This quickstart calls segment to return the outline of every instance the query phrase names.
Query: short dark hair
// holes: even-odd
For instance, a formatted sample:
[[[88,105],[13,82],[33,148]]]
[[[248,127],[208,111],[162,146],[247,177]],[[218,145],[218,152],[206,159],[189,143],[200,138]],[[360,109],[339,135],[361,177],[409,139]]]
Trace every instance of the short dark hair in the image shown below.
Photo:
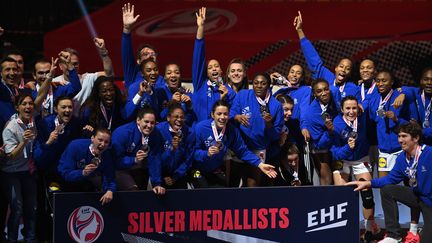
[[[3,63],[8,62],[13,62],[17,64],[18,66],[18,64],[15,59],[5,56],[7,57],[2,58],[0,61],[0,71],[2,71],[3,65]]]
[[[222,106],[224,106],[228,108],[229,111],[230,107],[230,106],[228,102],[224,100],[219,100],[213,104],[212,109],[212,113],[214,113],[217,107]]]
[[[168,115],[170,115],[175,111],[173,110],[180,109],[184,112],[183,108],[180,102],[173,100],[171,100],[168,104]]]
[[[397,131],[398,134],[402,132],[405,133],[410,134],[412,138],[414,138],[418,137],[420,141],[422,138],[422,128],[417,121],[413,120],[411,120],[407,123],[405,123],[399,126],[396,131]]]
[[[141,44],[137,49],[136,56],[137,59],[139,59],[141,55],[141,51],[145,48],[147,48],[152,49],[156,54],[157,52],[157,51],[155,47],[147,43],[145,43]]]
[[[58,107],[57,106],[60,102],[60,101],[64,100],[68,100],[72,101],[73,104],[73,99],[71,97],[67,96],[60,96],[54,100],[54,107]]]
[[[276,96],[276,99],[282,104],[290,104],[294,105],[294,100],[289,96],[285,94],[280,94]]]
[[[352,95],[349,95],[343,98],[342,99],[340,102],[340,107],[343,108],[344,103],[349,100],[354,100],[358,103],[359,103],[356,97]]]
[[[151,107],[152,106],[146,105],[144,105],[138,112],[137,117],[138,119],[142,119],[146,114],[152,114],[156,116],[155,112],[154,111]]]
[[[96,127],[98,128],[94,129],[94,131],[92,135],[95,136],[96,136],[97,133],[102,133],[109,134],[110,136],[112,135],[111,131],[104,127]]]
[[[329,84],[327,80],[320,78],[316,78],[318,79],[313,80],[311,84],[313,94],[314,92],[315,94],[315,88],[318,83],[326,83],[329,87]]]
[[[144,60],[139,64],[139,69],[143,74],[143,71],[144,67],[147,63],[152,62],[156,64],[157,67],[158,65],[158,64],[155,60],[151,58],[148,58]]]
[[[40,58],[42,59],[39,59],[35,62],[33,66],[34,68],[33,67],[33,72],[36,73],[36,64],[41,63],[47,63],[51,64],[51,63],[48,59],[44,58]]]
[[[18,55],[24,57],[23,52],[20,50],[16,49],[13,49],[5,51],[4,55],[2,56],[7,57],[10,55]]]

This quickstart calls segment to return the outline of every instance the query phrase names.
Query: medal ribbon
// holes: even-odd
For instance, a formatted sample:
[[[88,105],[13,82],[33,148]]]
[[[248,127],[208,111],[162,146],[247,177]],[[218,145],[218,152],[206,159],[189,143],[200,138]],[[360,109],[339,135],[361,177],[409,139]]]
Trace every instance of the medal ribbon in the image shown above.
[[[214,122],[213,120],[211,124],[214,137],[217,142],[222,141],[226,128],[226,126],[223,127],[220,133],[217,132],[217,127],[216,129],[215,120]]]
[[[431,103],[432,103],[430,100],[428,105],[426,109],[426,99],[424,91],[423,91],[421,95],[422,102],[425,109],[425,119],[423,120],[428,121],[429,121],[429,119],[431,111]]]
[[[357,132],[358,123],[358,119],[356,116],[356,118],[352,123],[345,118],[345,116],[343,116],[343,119],[348,126],[352,128],[354,132]]]
[[[108,120],[106,109],[103,104],[104,103],[100,102],[100,108],[105,120],[108,124],[108,128],[106,129],[111,130],[111,127],[113,114],[112,114],[111,115],[110,119]],[[113,106],[112,113],[113,113],[114,109],[114,108]]]
[[[385,104],[386,104],[392,95],[393,93],[393,89],[389,91],[389,92],[384,99],[383,101],[381,96],[380,101],[380,103],[378,109],[379,111],[379,109],[383,109]]]
[[[406,152],[406,157],[407,167],[409,175],[408,175],[410,179],[413,178],[415,178],[415,174],[418,163],[419,158],[422,152],[422,146],[418,145],[416,151],[413,162],[411,166],[409,165],[410,163],[410,157]]]
[[[271,96],[269,91],[268,90],[265,98],[263,101],[260,97],[256,96],[256,98],[257,100],[261,106],[267,106],[268,102],[269,102],[270,96]]]

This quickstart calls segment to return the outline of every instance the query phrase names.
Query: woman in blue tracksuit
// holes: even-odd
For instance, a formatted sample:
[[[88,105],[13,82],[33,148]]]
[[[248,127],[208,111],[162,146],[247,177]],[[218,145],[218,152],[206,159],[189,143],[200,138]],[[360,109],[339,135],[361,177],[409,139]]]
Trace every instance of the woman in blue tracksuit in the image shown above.
[[[192,177],[196,187],[222,186],[226,186],[226,181],[224,169],[224,157],[228,149],[232,150],[238,158],[250,164],[260,168],[261,171],[271,178],[275,178],[277,174],[274,170],[274,166],[263,163],[260,158],[250,151],[245,144],[238,129],[228,122],[229,118],[229,106],[226,101],[220,100],[213,105],[212,112],[212,119],[202,121],[196,124],[194,128],[195,139],[194,148],[194,157]]]
[[[399,94],[399,91],[393,89],[392,87],[394,83],[391,73],[387,71],[382,71],[377,74],[376,79],[376,83],[379,93],[373,94],[372,95],[369,101],[369,106],[368,110],[370,119],[376,123],[377,129],[376,128],[379,152],[378,175],[381,177],[387,175],[393,166],[397,156],[401,153],[401,148],[397,140],[396,128],[401,124],[405,123],[409,119],[408,106],[405,104],[398,108],[394,108],[392,104]]]
[[[139,16],[134,16],[134,5],[130,5],[129,3],[122,6],[123,23],[122,44],[121,49],[122,67],[123,65],[125,89],[128,89],[130,85],[137,83],[139,84],[143,79],[144,76],[139,66],[144,60],[148,59],[152,59],[157,62],[157,56],[156,49],[152,46],[148,44],[141,44],[137,50],[136,59],[134,57],[132,46],[132,42],[131,31],[133,26],[137,20]],[[159,74],[155,86],[156,88],[165,86],[165,82],[164,78]]]
[[[352,67],[352,63],[350,59],[346,58],[341,59],[338,64],[335,68],[334,73],[325,67],[318,53],[315,49],[310,41],[306,37],[303,31],[302,26],[303,25],[301,13],[299,11],[299,15],[294,19],[294,27],[296,28],[300,41],[301,48],[302,50],[309,68],[311,70],[314,79],[321,78],[327,80],[331,86],[336,88],[340,92],[341,98],[350,95],[355,96],[358,100],[362,100],[361,99],[360,91],[357,85],[353,83],[348,81],[350,76]],[[335,101],[339,104],[339,99]]]
[[[71,142],[63,153],[58,165],[58,171],[67,185],[66,191],[76,191],[80,192],[85,191],[95,191],[95,189],[100,189],[105,192],[101,199],[102,205],[111,201],[116,188],[114,165],[111,152],[108,148],[111,140],[111,132],[105,128],[99,128],[94,131],[94,135],[89,139],[78,139]]]
[[[336,136],[334,144],[331,149],[332,155],[335,162],[333,174],[333,178],[335,185],[345,185],[349,178],[352,172],[357,180],[365,181],[372,179],[370,162],[368,153],[369,149],[369,144],[367,136],[366,113],[359,114],[358,100],[353,96],[347,96],[341,100],[341,107],[342,113],[335,118],[333,123]],[[363,206],[363,212],[365,220],[365,227],[366,231],[363,237],[367,242],[379,239],[383,237],[383,233],[374,220],[374,202],[372,189],[361,191]]]
[[[126,109],[128,117],[135,117],[139,109],[147,105],[151,107],[156,113],[156,120],[160,121],[160,104],[158,103],[158,99],[155,85],[159,74],[159,69],[156,61],[150,58],[151,59],[142,60],[139,66],[141,71],[143,75],[143,79],[139,82],[135,82],[129,86],[128,90],[128,94],[126,104]]]
[[[432,110],[432,104],[431,100],[432,96],[432,68],[430,67],[423,70],[420,81],[420,88],[412,88],[413,90],[412,95],[406,95],[410,105],[410,115],[411,119],[417,120],[423,129],[422,142],[428,145],[432,145],[432,118],[431,114]]]
[[[241,90],[236,96],[230,115],[238,124],[243,138],[248,148],[261,158],[264,161],[275,164],[279,161],[278,156],[280,151],[279,142],[280,135],[284,124],[283,113],[281,104],[271,95],[270,88],[271,81],[269,75],[262,73],[258,73],[253,80],[253,90]],[[250,173],[248,180],[248,186],[259,186],[261,174],[254,168]]]
[[[432,242],[432,167],[430,162],[432,158],[432,147],[420,143],[422,132],[421,126],[416,121],[411,121],[401,125],[398,129],[398,140],[403,151],[397,158],[394,166],[387,176],[369,181],[359,181],[347,183],[347,185],[357,185],[355,190],[359,191],[370,187],[377,188],[381,188],[381,201],[384,214],[387,237],[383,242],[402,242],[401,233],[398,216],[398,202],[402,203],[413,209],[414,208],[422,211],[424,222],[423,232],[420,243]],[[409,187],[396,185],[405,180],[409,181]]]
[[[167,188],[187,188],[186,174],[191,165],[193,153],[193,136],[189,128],[185,124],[185,113],[180,103],[172,101],[168,105],[167,109],[168,109],[167,121],[160,123],[156,126],[163,138],[163,151],[161,155],[163,184]]]
[[[330,91],[330,87],[327,81],[323,79],[318,79],[313,81],[312,86],[312,91],[315,98],[309,106],[307,106],[301,114],[301,126],[303,134],[308,134],[309,140],[307,136],[306,139],[311,145],[311,151],[315,167],[320,178],[321,185],[330,185],[332,182],[332,176],[330,164],[331,164],[331,158],[329,150],[334,141],[335,138],[333,122],[334,117],[338,114],[339,109]]]
[[[301,110],[310,105],[311,99],[310,99],[312,91],[310,86],[304,86],[304,70],[302,66],[295,64],[290,67],[288,74],[286,79],[278,73],[273,73],[271,76],[275,83],[281,83],[279,80],[282,79],[283,85],[287,85],[288,87],[281,88],[276,92],[272,95],[277,98],[282,95],[287,95],[292,98],[293,102],[293,108],[290,115],[289,119],[285,119],[285,125],[289,128],[290,132],[289,135],[291,142],[295,142],[299,148],[302,148],[304,144],[305,138],[301,133],[300,122]],[[286,115],[285,108],[284,109],[285,116]],[[287,102],[282,102],[283,105]],[[282,101],[278,99],[280,102]]]
[[[156,122],[156,117],[155,112],[148,106],[144,106],[138,113],[136,120],[126,124],[116,129],[113,134],[113,141],[112,146],[116,161],[117,169],[120,169],[116,175],[119,187],[119,190],[145,190],[147,187],[147,182],[149,178],[155,194],[164,194],[166,189],[162,186],[161,161],[161,157],[163,146],[163,139],[161,134],[157,128],[155,128]]]
[[[206,9],[202,7],[196,15],[198,28],[194,48],[192,64],[192,81],[194,90],[194,94],[192,98],[194,106],[193,107],[197,117],[197,121],[200,121],[211,118],[211,108],[215,102],[221,99],[226,100],[231,105],[236,93],[227,85],[222,83],[222,70],[218,61],[214,59],[210,59],[206,67],[205,56],[204,31],[204,25],[206,14]]]
[[[160,113],[159,115],[161,121],[166,120],[168,114],[168,110],[167,106],[170,101],[180,102],[185,113],[185,122],[188,126],[192,126],[196,119],[193,109],[192,98],[191,100],[192,93],[187,92],[185,88],[181,86],[181,74],[180,65],[173,63],[168,63],[165,68],[165,76],[166,84],[162,87],[156,88],[156,96],[157,96]]]
[[[125,106],[124,100],[118,87],[114,83],[112,78],[103,76],[97,77],[97,79],[89,97],[81,108],[80,114],[80,118],[84,126],[85,135],[92,134],[93,130],[99,127],[103,127],[111,131],[112,131],[126,122],[133,116],[133,108],[129,109]]]

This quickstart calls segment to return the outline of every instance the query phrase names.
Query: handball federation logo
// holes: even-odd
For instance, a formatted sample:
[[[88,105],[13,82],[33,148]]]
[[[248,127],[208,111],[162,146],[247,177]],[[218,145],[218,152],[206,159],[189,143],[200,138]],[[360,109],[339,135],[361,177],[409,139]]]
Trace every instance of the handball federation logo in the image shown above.
[[[149,37],[188,37],[196,33],[196,19],[195,17],[196,9],[184,9],[164,13],[162,14],[139,21],[136,25],[135,32],[138,36]],[[224,9],[212,8],[208,8],[206,15],[206,35],[223,32],[231,28],[237,22],[237,18],[234,13]]]
[[[92,207],[88,206],[82,206],[74,210],[69,217],[67,225],[68,232],[70,236],[75,242],[80,243],[91,243],[97,240],[103,231],[104,225],[104,221],[102,216],[98,210]]]

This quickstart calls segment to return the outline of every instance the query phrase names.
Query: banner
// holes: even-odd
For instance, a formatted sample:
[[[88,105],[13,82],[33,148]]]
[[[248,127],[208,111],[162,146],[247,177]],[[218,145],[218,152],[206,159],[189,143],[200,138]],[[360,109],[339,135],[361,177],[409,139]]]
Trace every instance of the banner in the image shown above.
[[[102,207],[99,201],[102,193],[59,193],[54,195],[54,242],[193,242],[338,242],[359,242],[359,194],[350,187],[327,186],[329,187],[281,187],[225,189],[169,190],[165,196],[157,196],[152,191],[129,192],[116,192],[113,201]]]

